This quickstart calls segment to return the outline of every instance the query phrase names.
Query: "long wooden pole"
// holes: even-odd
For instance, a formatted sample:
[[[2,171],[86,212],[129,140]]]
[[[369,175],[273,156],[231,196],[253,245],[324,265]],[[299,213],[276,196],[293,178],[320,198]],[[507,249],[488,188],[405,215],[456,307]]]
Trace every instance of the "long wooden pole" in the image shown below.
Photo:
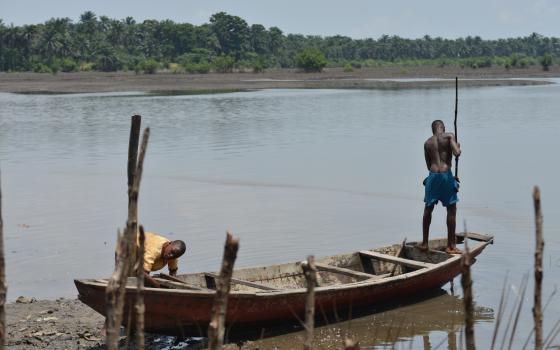
[[[455,98],[455,104],[454,119],[454,123],[455,141],[458,142],[458,134],[457,123],[458,103],[458,77],[456,77],[455,80],[455,93],[456,91]],[[455,177],[458,177],[458,166],[459,158],[455,156]]]
[[[534,273],[535,277],[534,305],[533,312],[535,327],[535,350],[543,350],[543,340],[542,325],[543,321],[542,310],[542,290],[543,268],[542,260],[543,258],[544,243],[542,230],[543,218],[541,210],[541,200],[539,187],[535,186],[533,192],[533,197],[535,213],[536,238],[535,261]]]
[[[231,279],[239,245],[239,239],[234,237],[227,231],[223,258],[219,277],[216,282],[216,291],[215,298],[211,313],[211,320],[208,327],[208,350],[222,350],[225,330],[225,322],[227,307],[227,301],[230,288]]]
[[[114,350],[118,349],[119,328],[122,322],[122,316],[124,305],[124,301],[126,286],[126,280],[129,275],[134,275],[134,266],[136,262],[133,258],[132,254],[136,247],[137,225],[138,221],[137,216],[137,204],[144,160],[150,133],[150,129],[146,128],[143,135],[138,161],[134,175],[134,179],[132,189],[129,193],[129,206],[128,217],[124,234],[120,237],[117,246],[117,259],[115,270],[108,283],[106,290],[107,318],[106,316],[107,337],[106,341],[108,350]]]
[[[2,201],[1,180],[0,182],[0,349],[4,349],[6,341],[6,330],[5,307],[7,287],[5,277],[5,266],[4,247],[3,230],[2,207]]]
[[[315,286],[317,282],[317,275],[316,277],[317,270],[315,265],[314,256],[310,255],[307,259],[307,263],[302,265],[306,281],[307,287],[306,303],[305,314],[305,333],[304,350],[311,350],[313,345],[314,322],[315,314]]]

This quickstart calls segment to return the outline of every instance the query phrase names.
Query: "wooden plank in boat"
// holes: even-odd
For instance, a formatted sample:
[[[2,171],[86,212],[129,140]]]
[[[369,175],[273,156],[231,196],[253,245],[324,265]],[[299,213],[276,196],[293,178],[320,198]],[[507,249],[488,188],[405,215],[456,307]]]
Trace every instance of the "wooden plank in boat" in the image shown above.
[[[155,280],[163,286],[166,287],[173,289],[195,290],[200,291],[210,291],[210,289],[205,288],[196,286],[183,282],[177,282],[169,280],[162,278],[154,277]]]
[[[342,274],[348,276],[357,278],[361,280],[370,279],[380,279],[385,277],[388,275],[375,275],[348,269],[335,266],[316,262],[315,264],[318,269],[324,271]]]
[[[494,237],[491,235],[482,234],[473,232],[468,232],[468,238],[473,240],[485,242],[493,241]],[[455,234],[456,237],[462,239],[460,240],[464,240],[465,236],[465,232],[460,232]]]
[[[398,258],[392,255],[384,254],[379,253],[370,251],[360,251],[359,254],[365,256],[379,260],[402,265],[414,269],[428,268],[435,265],[434,264],[421,262],[413,260],[402,258]]]
[[[231,278],[231,282],[234,283],[251,287],[257,289],[272,291],[276,291],[279,289],[253,282],[239,279],[235,278]],[[206,273],[204,274],[215,279],[219,277],[219,275],[214,273]]]

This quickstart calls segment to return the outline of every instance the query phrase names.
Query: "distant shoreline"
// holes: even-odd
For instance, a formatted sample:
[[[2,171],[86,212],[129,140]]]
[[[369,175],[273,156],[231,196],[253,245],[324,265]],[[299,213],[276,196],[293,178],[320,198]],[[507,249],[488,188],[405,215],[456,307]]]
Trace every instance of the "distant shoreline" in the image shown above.
[[[314,89],[372,89],[376,90],[434,88],[448,88],[454,86],[454,77],[458,76],[462,87],[507,86],[542,85],[551,83],[541,79],[560,77],[560,67],[554,66],[547,73],[538,67],[523,69],[486,68],[480,69],[449,67],[389,67],[357,69],[351,72],[346,72],[339,68],[326,69],[323,73],[301,73],[291,69],[282,69],[268,70],[263,73],[243,73],[175,74],[164,72],[153,74],[136,74],[132,72],[116,72],[112,73],[94,72],[60,73],[54,75],[46,73],[0,73],[0,92],[50,94],[113,92],[144,92],[170,94],[202,94],[267,89],[289,89],[293,88]]]

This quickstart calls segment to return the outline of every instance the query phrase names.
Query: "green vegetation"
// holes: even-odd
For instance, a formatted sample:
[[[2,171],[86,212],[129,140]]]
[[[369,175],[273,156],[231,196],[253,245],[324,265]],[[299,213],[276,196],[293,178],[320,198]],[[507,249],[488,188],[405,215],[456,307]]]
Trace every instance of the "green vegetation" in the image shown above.
[[[308,48],[303,50],[296,55],[295,60],[296,66],[306,72],[321,72],[326,65],[327,65],[327,61],[323,53],[317,49],[312,48]]]
[[[417,40],[385,35],[377,39],[354,39],[340,35],[328,37],[285,34],[277,27],[266,28],[260,24],[249,24],[241,18],[222,12],[212,15],[208,23],[197,26],[187,23],[178,23],[168,20],[148,20],[138,23],[130,16],[120,21],[86,11],[75,24],[70,18],[52,18],[44,23],[10,27],[0,20],[0,71],[30,71],[50,73],[94,70],[103,71],[132,70],[139,73],[154,73],[162,69],[175,74],[244,71],[262,72],[265,68],[300,68],[304,71],[320,71],[325,67],[344,67],[346,71],[370,67],[399,66],[405,67],[429,65],[442,67],[453,66],[475,69],[494,66],[517,69],[540,65],[545,71],[558,62],[560,55],[560,39],[534,33],[526,37],[491,40],[483,40],[479,36],[454,39],[434,38],[427,35]]]
[[[552,65],[552,56],[549,54],[547,53],[541,58],[540,62],[543,68],[543,70],[547,71],[549,70],[551,65]]]

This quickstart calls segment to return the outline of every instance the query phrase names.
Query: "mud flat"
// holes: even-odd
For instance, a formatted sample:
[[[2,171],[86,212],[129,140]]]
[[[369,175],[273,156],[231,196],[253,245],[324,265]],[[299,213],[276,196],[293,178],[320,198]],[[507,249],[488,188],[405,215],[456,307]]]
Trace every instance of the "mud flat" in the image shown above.
[[[34,298],[19,297],[16,302],[7,304],[6,308],[7,322],[7,336],[6,349],[78,349],[101,350],[105,349],[105,338],[103,331],[104,317],[76,299],[38,300]],[[145,349],[158,350],[164,349],[185,350],[201,349],[206,348],[207,342],[205,338],[185,338],[165,336],[154,334],[146,334]],[[227,350],[240,349],[256,349],[254,342],[249,341],[242,344],[228,344],[223,348]],[[120,349],[135,348],[127,341],[134,336],[127,337],[124,333],[120,341]]]
[[[93,72],[59,73],[55,75],[36,73],[0,73],[0,92],[29,93],[74,93],[135,91],[144,92],[188,94],[225,92],[264,89],[285,88],[344,89],[396,89],[441,88],[452,87],[454,76],[460,77],[462,86],[512,86],[549,84],[544,78],[560,77],[560,67],[555,66],[545,73],[539,66],[526,69],[513,69],[493,68],[479,69],[448,67],[393,67],[358,69],[352,72],[346,72],[338,68],[328,69],[321,73],[302,73],[292,69],[282,69],[268,70],[264,73],[194,74],[175,74],[164,72],[153,74],[136,74],[132,72],[117,72],[113,73]]]

